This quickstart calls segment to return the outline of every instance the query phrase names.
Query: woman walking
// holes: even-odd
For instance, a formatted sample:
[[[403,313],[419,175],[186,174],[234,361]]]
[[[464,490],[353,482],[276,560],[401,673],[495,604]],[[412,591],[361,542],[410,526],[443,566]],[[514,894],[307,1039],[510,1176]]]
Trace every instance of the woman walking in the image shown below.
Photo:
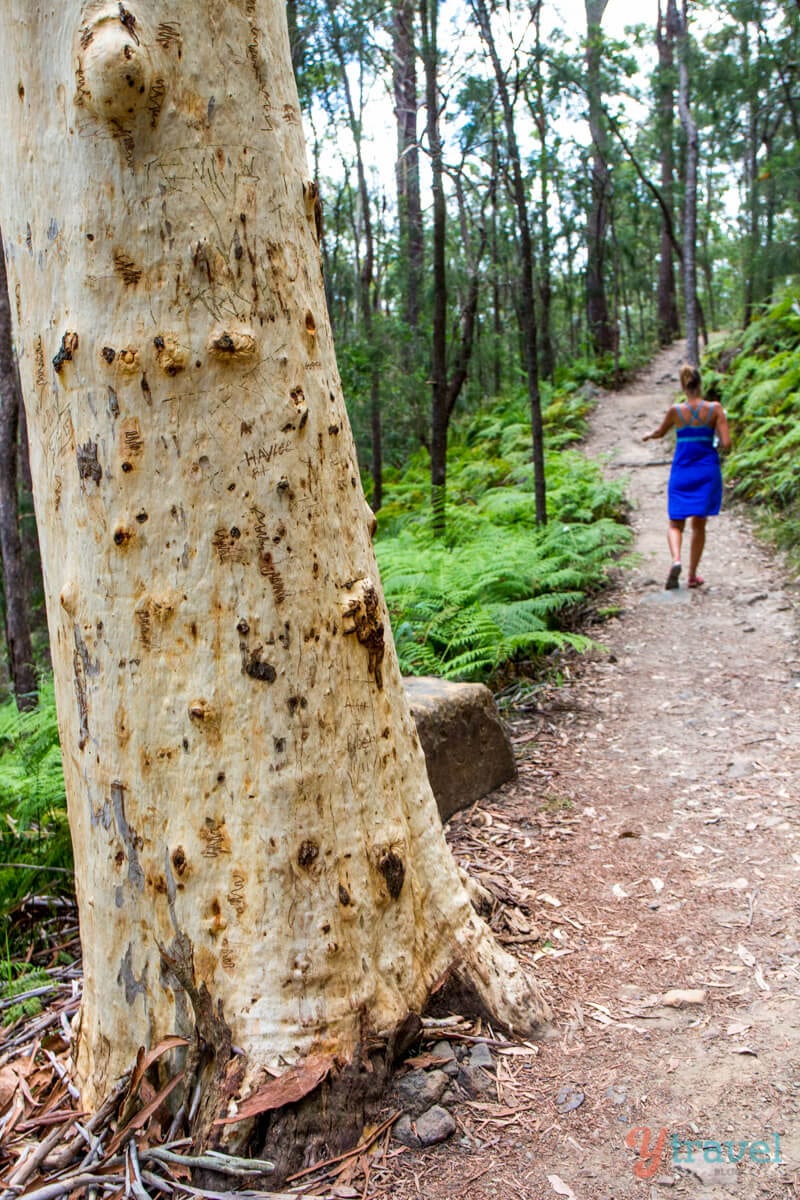
[[[726,451],[730,449],[731,439],[726,415],[721,403],[702,398],[700,371],[695,367],[686,364],[680,371],[680,382],[685,396],[684,400],[671,406],[657,429],[643,437],[643,441],[663,437],[670,428],[676,427],[676,447],[672,462],[668,488],[668,544],[671,557],[671,565],[665,586],[667,590],[678,589],[681,570],[681,546],[686,520],[691,521],[688,588],[699,588],[704,582],[697,572],[705,543],[707,517],[719,514],[722,497],[722,479],[717,443]]]

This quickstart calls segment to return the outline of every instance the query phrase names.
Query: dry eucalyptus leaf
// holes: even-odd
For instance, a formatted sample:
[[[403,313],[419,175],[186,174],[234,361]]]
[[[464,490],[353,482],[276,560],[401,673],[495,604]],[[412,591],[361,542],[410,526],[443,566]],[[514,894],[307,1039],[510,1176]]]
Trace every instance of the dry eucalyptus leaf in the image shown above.
[[[756,965],[756,958],[745,946],[739,943],[736,950],[737,955],[746,966],[753,967]]]
[[[578,1200],[571,1188],[557,1175],[548,1175],[547,1178],[554,1192],[560,1196],[567,1197],[567,1200]]]
[[[705,1003],[707,997],[707,993],[705,989],[671,989],[663,994],[661,998],[661,1005],[669,1007],[680,1008],[687,1005],[701,1005]]]

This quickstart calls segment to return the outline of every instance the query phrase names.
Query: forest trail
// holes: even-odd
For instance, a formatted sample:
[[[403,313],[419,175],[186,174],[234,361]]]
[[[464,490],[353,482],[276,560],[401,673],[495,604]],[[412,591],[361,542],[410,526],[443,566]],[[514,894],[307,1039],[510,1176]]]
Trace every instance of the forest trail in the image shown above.
[[[664,351],[632,386],[600,398],[585,449],[605,458],[608,472],[627,474],[638,563],[624,572],[617,598],[621,611],[596,632],[607,648],[515,725],[520,777],[453,822],[450,837],[458,857],[507,904],[505,932],[513,950],[536,967],[554,1007],[553,1027],[537,1048],[522,1053],[496,1047],[495,1093],[456,1109],[461,1131],[437,1150],[400,1154],[376,1195],[431,1200],[549,1200],[560,1195],[577,1200],[779,1198],[800,1197],[800,651],[796,613],[797,593],[774,556],[755,542],[740,514],[729,507],[712,522],[701,570],[708,584],[697,592],[685,590],[689,549],[684,547],[683,588],[666,593],[666,490],[669,444],[640,441],[675,397],[682,350]],[[700,992],[699,1003],[670,1006],[670,989]],[[663,1154],[649,1157],[663,1129]]]

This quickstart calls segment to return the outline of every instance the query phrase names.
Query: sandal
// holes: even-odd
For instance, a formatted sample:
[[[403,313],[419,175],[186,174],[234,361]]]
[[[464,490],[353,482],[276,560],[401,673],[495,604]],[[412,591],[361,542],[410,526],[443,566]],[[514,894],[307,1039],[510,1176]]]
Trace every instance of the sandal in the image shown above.
[[[676,590],[679,586],[679,578],[681,571],[681,564],[676,562],[671,566],[665,585],[665,590]]]
[[[697,588],[703,586],[705,582],[703,578],[699,576],[690,576],[688,583],[688,588]]]

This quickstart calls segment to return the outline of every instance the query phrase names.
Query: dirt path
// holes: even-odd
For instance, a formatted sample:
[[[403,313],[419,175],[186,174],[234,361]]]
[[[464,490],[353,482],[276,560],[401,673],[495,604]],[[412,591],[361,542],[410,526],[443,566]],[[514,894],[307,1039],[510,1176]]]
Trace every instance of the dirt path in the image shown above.
[[[594,419],[588,452],[607,456],[608,471],[628,474],[639,563],[626,574],[619,594],[620,614],[598,633],[609,650],[516,727],[520,779],[456,821],[451,835],[457,854],[501,897],[515,905],[505,937],[547,984],[555,1014],[552,1031],[538,1047],[513,1053],[497,1046],[494,1093],[455,1109],[461,1130],[442,1147],[394,1157],[390,1177],[379,1171],[374,1196],[513,1200],[665,1198],[784,1198],[800,1196],[800,689],[800,654],[794,592],[773,557],[755,543],[734,511],[711,522],[701,591],[666,592],[665,495],[668,453],[664,443],[640,441],[673,398],[681,352],[668,350],[634,386],[602,400]],[[674,988],[699,992],[701,1002],[672,1008],[664,994]],[[663,1154],[648,1157],[663,1130]]]

